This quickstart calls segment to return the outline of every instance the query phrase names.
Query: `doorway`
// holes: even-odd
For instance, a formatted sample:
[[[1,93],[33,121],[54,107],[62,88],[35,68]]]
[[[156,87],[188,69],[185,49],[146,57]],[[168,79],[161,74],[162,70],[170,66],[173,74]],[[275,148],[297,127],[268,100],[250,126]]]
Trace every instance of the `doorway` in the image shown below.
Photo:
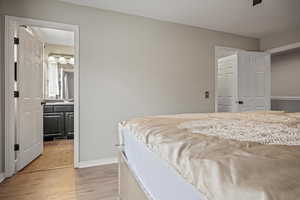
[[[262,110],[270,110],[270,105],[271,101],[270,97],[271,93],[271,79],[270,54],[261,52],[247,51],[239,49],[217,46],[219,47],[215,47],[215,112],[238,112]]]
[[[79,97],[78,77],[79,71],[79,31],[78,26],[21,18],[6,16],[5,37],[5,81],[6,85],[5,102],[5,176],[8,177],[18,172],[24,173],[66,167],[73,167],[77,168],[79,158],[78,154],[79,148]]]
[[[300,92],[299,87],[300,81],[299,77],[300,73],[300,48],[294,48],[288,50],[277,52],[272,54],[271,59],[271,65],[272,89],[271,106],[272,110],[277,110],[289,112],[300,112]]]

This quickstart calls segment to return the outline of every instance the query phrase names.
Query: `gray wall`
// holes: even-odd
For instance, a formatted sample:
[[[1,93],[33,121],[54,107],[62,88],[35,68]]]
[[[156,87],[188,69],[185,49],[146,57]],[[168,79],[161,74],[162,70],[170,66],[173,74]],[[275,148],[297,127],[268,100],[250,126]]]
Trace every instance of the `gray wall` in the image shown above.
[[[296,96],[300,97],[300,87],[299,89],[300,83],[300,49],[296,50],[295,50],[277,55],[273,55],[271,61],[272,64],[271,71],[272,88],[271,95],[274,96]]]
[[[283,46],[295,43],[300,42],[300,28],[296,28],[296,29],[281,33],[273,34],[268,36],[261,39],[260,40],[260,50],[266,50]]]
[[[4,50],[3,52],[4,44],[4,39],[3,35],[4,27],[4,20],[2,16],[1,18],[1,12],[0,13],[0,157],[1,155],[0,162],[0,174],[3,170],[4,166]],[[1,6],[0,5],[0,10],[1,10]]]
[[[191,112],[210,112],[214,110],[214,96],[208,100],[204,99],[204,91],[209,90],[213,95],[214,87],[214,45],[218,45],[255,50],[259,50],[259,40],[182,25],[154,20],[141,17],[126,15],[114,12],[68,4],[53,0],[0,0],[0,8],[1,18],[3,22],[3,15],[11,15],[80,25],[80,160],[84,161],[115,157],[114,145],[117,137],[117,125],[119,121],[137,116]],[[3,26],[1,26],[1,34],[3,34]]]
[[[300,100],[292,100],[276,99],[272,99],[271,102],[271,110],[276,110],[290,112],[300,112]]]

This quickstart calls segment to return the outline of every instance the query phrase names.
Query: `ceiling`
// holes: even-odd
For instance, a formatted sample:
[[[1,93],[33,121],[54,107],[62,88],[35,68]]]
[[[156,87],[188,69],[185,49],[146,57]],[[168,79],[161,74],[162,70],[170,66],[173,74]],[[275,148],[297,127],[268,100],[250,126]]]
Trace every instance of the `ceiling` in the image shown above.
[[[42,41],[48,44],[64,45],[69,46],[74,46],[74,34],[73,32],[60,30],[55,29],[43,28],[35,27],[31,27]]]
[[[116,11],[129,14],[148,17],[162,20],[184,24],[201,27],[213,30],[221,31],[250,37],[261,38],[274,33],[278,33],[292,29],[296,27],[300,27],[300,0],[263,0],[262,4],[252,7],[252,0],[180,0],[176,1],[172,0],[83,0],[60,0],[62,1],[82,5]]]

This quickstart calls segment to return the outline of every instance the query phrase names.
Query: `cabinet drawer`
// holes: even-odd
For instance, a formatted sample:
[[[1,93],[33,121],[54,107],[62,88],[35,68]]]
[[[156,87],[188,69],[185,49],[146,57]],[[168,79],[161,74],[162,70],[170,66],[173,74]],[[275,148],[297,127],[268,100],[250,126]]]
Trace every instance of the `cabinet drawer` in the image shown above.
[[[54,107],[54,112],[73,112],[74,110],[74,106],[72,105],[57,105],[55,106]]]

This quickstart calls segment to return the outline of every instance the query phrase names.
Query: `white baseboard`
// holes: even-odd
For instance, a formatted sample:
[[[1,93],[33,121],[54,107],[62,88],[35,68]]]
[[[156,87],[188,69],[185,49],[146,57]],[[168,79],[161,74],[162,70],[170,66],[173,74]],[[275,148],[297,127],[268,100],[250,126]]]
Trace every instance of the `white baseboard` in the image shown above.
[[[5,178],[5,177],[4,173],[0,173],[0,184]]]
[[[300,97],[298,96],[272,96],[271,99],[274,100],[300,100]]]
[[[84,168],[98,166],[112,164],[117,163],[118,161],[117,157],[112,157],[114,158],[108,158],[97,160],[86,161],[82,161],[78,163],[78,168]]]

